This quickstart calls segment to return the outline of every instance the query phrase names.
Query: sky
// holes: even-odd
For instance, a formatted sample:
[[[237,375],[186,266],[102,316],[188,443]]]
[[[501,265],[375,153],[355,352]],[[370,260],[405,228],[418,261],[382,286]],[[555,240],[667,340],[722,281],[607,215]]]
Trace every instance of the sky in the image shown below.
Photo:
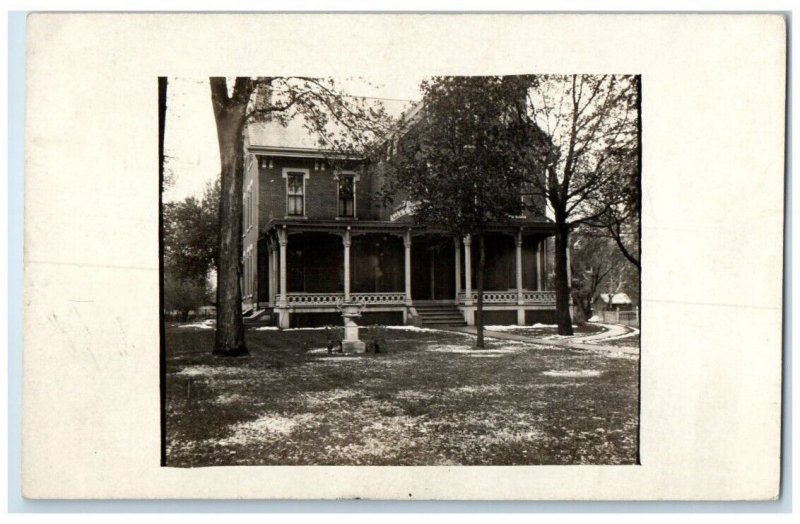
[[[211,105],[208,78],[169,78],[165,135],[166,170],[172,174],[174,182],[164,193],[164,202],[182,200],[189,196],[199,196],[206,184],[218,176],[220,169],[219,153],[214,118]],[[335,79],[342,90],[354,96],[365,96],[398,100],[420,100],[419,84],[423,77],[398,76],[390,79],[357,79],[353,78]]]

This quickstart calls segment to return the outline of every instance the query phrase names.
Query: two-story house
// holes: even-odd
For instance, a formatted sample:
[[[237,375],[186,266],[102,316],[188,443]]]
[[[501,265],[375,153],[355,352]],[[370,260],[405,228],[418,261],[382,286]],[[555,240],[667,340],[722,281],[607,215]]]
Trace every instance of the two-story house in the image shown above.
[[[318,140],[309,134],[302,121],[294,120],[285,127],[275,122],[249,123],[245,138],[243,277],[243,299],[245,308],[266,311],[280,328],[341,324],[337,301],[356,299],[366,304],[361,323],[438,325],[452,323],[473,324],[476,306],[476,272],[477,248],[469,237],[455,238],[445,232],[412,224],[413,206],[404,203],[388,208],[374,195],[383,183],[381,172],[356,158],[342,158],[320,148]],[[555,293],[544,289],[547,238],[552,235],[552,223],[540,212],[526,212],[512,225],[496,225],[487,236],[484,306],[485,324],[527,324],[552,321],[555,305]]]

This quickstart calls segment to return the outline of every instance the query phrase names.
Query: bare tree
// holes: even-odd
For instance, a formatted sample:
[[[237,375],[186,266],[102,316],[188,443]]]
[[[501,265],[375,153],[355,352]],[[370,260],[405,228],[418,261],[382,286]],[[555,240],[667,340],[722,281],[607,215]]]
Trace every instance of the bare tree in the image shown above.
[[[562,335],[573,334],[570,310],[570,291],[567,274],[567,249],[570,231],[582,224],[593,222],[608,213],[611,203],[602,198],[615,193],[607,190],[619,180],[620,157],[638,149],[638,85],[636,77],[607,75],[546,75],[536,77],[536,82],[528,91],[526,110],[533,132],[542,136],[532,151],[532,162],[536,176],[530,177],[531,197],[546,199],[555,223],[555,283],[558,331]]]

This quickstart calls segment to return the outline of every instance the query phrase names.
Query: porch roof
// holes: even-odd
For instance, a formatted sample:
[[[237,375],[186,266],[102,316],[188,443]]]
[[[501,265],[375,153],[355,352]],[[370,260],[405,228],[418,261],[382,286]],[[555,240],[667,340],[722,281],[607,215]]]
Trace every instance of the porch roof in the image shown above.
[[[415,230],[424,229],[424,227],[406,223],[386,221],[321,220],[307,219],[302,220],[292,219],[270,219],[267,224],[265,229],[266,233],[274,229],[286,227],[288,229],[313,232],[314,231],[321,232],[332,231],[330,232],[343,231],[349,228],[353,231],[366,232],[390,232],[401,233],[407,230]]]
[[[264,230],[266,234],[277,228],[284,228],[296,231],[321,232],[337,232],[349,229],[354,233],[382,232],[399,234],[408,230],[415,234],[425,233],[450,234],[446,229],[432,227],[405,222],[394,221],[326,220],[305,219],[301,220],[293,219],[270,219]],[[496,233],[515,233],[521,229],[523,233],[542,234],[549,236],[555,233],[555,225],[551,222],[539,222],[521,221],[517,224],[490,224],[487,228],[487,232]]]

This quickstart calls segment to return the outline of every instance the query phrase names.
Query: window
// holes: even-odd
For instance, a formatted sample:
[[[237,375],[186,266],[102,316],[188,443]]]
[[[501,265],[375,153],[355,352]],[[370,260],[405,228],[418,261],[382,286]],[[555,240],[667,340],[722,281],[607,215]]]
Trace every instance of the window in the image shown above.
[[[243,237],[255,223],[256,215],[256,206],[255,197],[252,186],[253,186],[252,181],[243,193],[242,210]]]
[[[291,216],[304,216],[304,182],[305,174],[302,172],[289,172],[287,175],[287,214]]]
[[[250,198],[249,201],[249,210],[250,224],[251,228],[255,223],[256,215],[256,208],[254,194],[252,188],[249,193]]]
[[[354,194],[355,182],[355,177],[352,175],[340,175],[338,187],[339,203],[339,217],[355,217],[355,210],[354,206],[355,202]]]
[[[252,224],[251,206],[252,200],[252,194],[249,189],[246,194],[245,203],[244,215],[245,219],[245,229],[248,230]]]

